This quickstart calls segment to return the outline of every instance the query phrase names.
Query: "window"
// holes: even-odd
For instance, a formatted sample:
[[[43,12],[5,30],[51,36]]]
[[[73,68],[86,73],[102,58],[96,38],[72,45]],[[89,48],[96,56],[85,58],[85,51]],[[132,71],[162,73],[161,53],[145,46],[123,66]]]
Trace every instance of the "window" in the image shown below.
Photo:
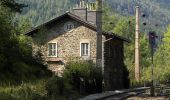
[[[71,30],[72,29],[72,25],[71,24],[67,24],[66,26],[67,30]]]
[[[89,56],[90,52],[90,48],[89,43],[81,43],[81,56]]]
[[[71,22],[67,22],[66,24],[65,22],[64,29],[66,31],[68,31],[74,28],[74,24]]]
[[[57,44],[55,43],[48,43],[48,56],[51,57],[56,57],[57,55]]]

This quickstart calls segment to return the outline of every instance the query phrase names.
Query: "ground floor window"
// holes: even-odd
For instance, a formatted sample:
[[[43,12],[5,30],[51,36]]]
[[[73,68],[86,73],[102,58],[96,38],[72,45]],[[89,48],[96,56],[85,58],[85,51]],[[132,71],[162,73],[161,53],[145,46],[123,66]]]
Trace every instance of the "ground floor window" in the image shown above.
[[[88,43],[81,43],[81,56],[89,56],[90,52],[90,44]]]
[[[48,43],[48,56],[51,57],[56,57],[57,55],[57,43]]]

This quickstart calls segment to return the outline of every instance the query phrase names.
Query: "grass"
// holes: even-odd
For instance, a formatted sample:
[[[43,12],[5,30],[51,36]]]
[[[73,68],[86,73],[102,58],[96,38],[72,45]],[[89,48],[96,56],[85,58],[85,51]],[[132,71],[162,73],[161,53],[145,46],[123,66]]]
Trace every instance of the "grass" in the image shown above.
[[[46,80],[38,80],[38,81],[31,83],[33,82],[27,83],[22,83],[21,85],[15,86],[9,85],[11,86],[0,86],[0,100],[46,100],[46,95],[47,93],[45,89]]]
[[[10,85],[12,84],[4,85],[5,84],[1,85],[0,86],[0,100],[67,100],[69,98],[76,98],[80,96],[77,92],[73,93],[72,94],[70,97],[68,97],[65,95],[60,95],[55,91],[57,94],[55,95],[51,95],[50,98],[47,94],[47,92],[48,92],[46,88],[47,88],[47,81],[49,81],[49,79],[40,79],[42,80],[38,80],[33,82],[23,82],[22,84],[16,85]]]

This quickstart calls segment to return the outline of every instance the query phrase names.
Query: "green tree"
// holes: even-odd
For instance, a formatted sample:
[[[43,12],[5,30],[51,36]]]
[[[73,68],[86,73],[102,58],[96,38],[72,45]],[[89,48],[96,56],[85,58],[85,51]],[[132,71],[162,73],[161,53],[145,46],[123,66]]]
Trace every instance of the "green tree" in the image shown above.
[[[125,63],[127,66],[130,73],[129,78],[130,76],[131,81],[135,80],[135,74],[134,57],[135,56],[134,53],[135,47],[134,49],[135,41],[134,43],[135,37],[135,21],[133,17],[122,17],[118,19],[116,20],[118,20],[116,24],[115,22],[115,27],[111,30],[112,32],[124,37],[130,39],[131,42],[130,43],[126,43],[125,48],[125,54],[124,52],[125,58]],[[143,77],[144,73],[145,69],[147,69],[150,65],[150,52],[147,36],[145,33],[141,33],[140,36],[140,64],[142,77]],[[142,81],[145,79],[142,78],[141,82]]]
[[[15,0],[0,0],[0,5],[5,6],[3,7],[7,7],[12,11],[17,12],[21,12],[23,7],[27,6],[26,5],[17,3],[16,2]]]
[[[169,38],[170,34],[170,25],[167,29],[167,30],[164,34],[163,42],[159,45],[158,46],[158,47],[154,55],[154,80],[157,81],[165,82],[166,81],[169,79],[170,79],[170,71],[169,73],[170,67],[169,69],[170,61],[169,63],[170,57],[170,36]],[[151,59],[151,55],[149,55],[150,58],[147,59],[150,63],[146,64],[149,66],[144,69],[142,80],[143,79],[145,81],[150,81],[151,79]]]
[[[160,45],[159,46],[154,57],[155,59],[154,58],[155,65],[154,63],[155,67],[154,65],[155,69],[154,70],[155,72],[154,77],[155,75],[155,79],[162,81],[164,81],[168,79],[170,79],[170,71],[169,73],[170,67],[169,69],[170,61],[169,63],[170,59],[170,25],[167,29],[167,30],[164,34],[163,43]]]
[[[35,62],[37,61],[33,59],[32,54],[32,40],[24,35],[22,34],[23,30],[21,32],[18,27],[19,23],[18,22],[14,22],[14,16],[13,16],[15,12],[11,12],[11,8],[5,6],[0,5],[0,23],[1,21],[0,28],[0,76],[1,82],[5,82],[12,81],[10,82],[16,81],[14,82],[19,82],[33,78],[39,76],[38,71],[44,71],[45,69],[45,67],[39,63]]]
[[[18,34],[24,34],[30,30],[31,30],[32,25],[30,21],[27,17],[22,17],[24,18],[16,19],[16,21],[18,21],[17,29],[20,33]]]
[[[118,20],[118,21],[115,26],[113,30],[112,31],[117,34],[126,38],[130,39],[131,42],[126,44],[125,47],[125,51],[124,56],[125,54],[125,63],[127,66],[130,73],[129,77],[131,78],[129,79],[134,79],[134,37],[135,29],[134,25],[135,27],[134,23],[135,23],[133,19],[133,18],[120,17],[122,18],[116,20]]]

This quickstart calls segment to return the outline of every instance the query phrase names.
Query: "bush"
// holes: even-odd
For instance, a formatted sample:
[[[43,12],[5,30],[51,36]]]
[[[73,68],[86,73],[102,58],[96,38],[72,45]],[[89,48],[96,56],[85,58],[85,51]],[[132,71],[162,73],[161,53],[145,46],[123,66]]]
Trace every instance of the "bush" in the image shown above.
[[[50,76],[51,74],[49,70],[48,70],[46,66],[36,60],[32,55],[32,40],[24,35],[19,35],[13,36],[12,34],[11,39],[6,39],[9,41],[0,41],[5,43],[0,43],[1,47],[0,45],[0,77],[1,81],[0,83],[16,83],[18,84],[19,82],[31,80],[35,80],[35,78],[39,79],[40,77],[43,78],[46,76]]]
[[[64,73],[64,77],[68,79],[69,79],[70,84],[73,86],[74,90],[78,91],[82,94],[89,94],[93,93],[102,92],[102,69],[98,67],[96,67],[96,65],[91,61],[71,61],[73,62],[68,62],[67,66],[66,64],[66,69]]]
[[[64,77],[60,77],[57,76],[53,77],[50,79],[49,80],[46,85],[47,95],[48,99],[51,100],[57,100],[55,99],[61,100],[65,100],[71,98],[77,99],[76,95],[77,95],[75,91],[72,90],[72,86],[68,83],[67,79],[64,79]]]
[[[10,68],[6,67],[6,69],[0,71],[1,73],[0,72],[0,77],[1,81],[0,84],[9,84],[9,83],[13,85],[17,85],[22,83],[24,80],[24,82],[28,82],[41,79],[47,78],[51,76],[52,76],[52,72],[49,70],[48,70],[46,66],[39,64],[29,64],[29,65],[24,62],[15,62],[11,67],[9,64]]]
[[[55,76],[50,79],[49,80],[46,85],[47,95],[49,100],[57,100],[55,99],[62,100],[66,100],[70,99],[75,100],[81,96],[82,95],[90,94],[93,93],[102,92],[102,72],[101,68],[97,67],[96,66],[95,64],[90,61],[86,62],[80,61],[76,61],[72,62],[68,62],[66,66],[66,68],[64,72],[63,77],[61,77]]]

